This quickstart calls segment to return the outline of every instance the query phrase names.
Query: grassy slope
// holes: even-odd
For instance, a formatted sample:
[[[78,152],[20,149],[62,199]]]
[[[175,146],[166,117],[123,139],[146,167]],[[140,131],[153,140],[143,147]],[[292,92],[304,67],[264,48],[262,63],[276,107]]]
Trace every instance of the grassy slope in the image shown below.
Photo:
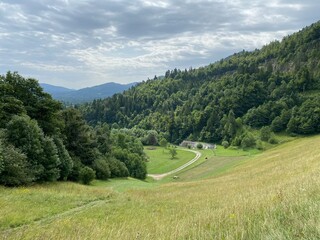
[[[186,163],[195,157],[194,153],[183,150],[177,149],[177,154],[175,158],[171,160],[171,156],[169,152],[169,151],[161,147],[152,147],[152,151],[150,147],[145,147],[145,152],[149,158],[149,162],[147,163],[147,167],[148,173],[152,174],[156,174],[165,173],[175,169]]]
[[[28,224],[40,220],[76,207],[85,206],[86,204],[100,200],[107,200],[112,195],[112,191],[107,191],[96,188],[91,188],[75,183],[52,183],[48,184],[38,185],[32,187],[8,188],[0,187],[0,230],[12,227],[16,227],[24,224]]]
[[[307,138],[300,139],[284,144],[259,155],[242,160],[237,166],[219,175],[203,180],[196,181],[164,184],[151,189],[131,190],[114,195],[109,202],[83,211],[76,214],[56,219],[51,222],[38,224],[0,234],[0,238],[17,239],[25,238],[30,239],[122,239],[320,239],[320,174],[320,136]],[[11,197],[11,208],[20,202],[12,194],[20,189],[0,189],[7,192],[0,198],[3,203],[4,196]],[[110,195],[110,188],[92,187],[81,187],[83,191],[96,191],[99,198],[102,190],[106,195]],[[35,198],[39,193],[37,189],[30,189]],[[4,209],[0,208],[1,217]],[[32,211],[39,211],[35,207]],[[65,188],[60,191],[65,192]]]
[[[191,166],[181,171],[177,174],[179,177],[178,181],[189,181],[202,179],[210,177],[215,176],[233,168],[235,166],[239,164],[244,160],[248,158],[252,157],[261,152],[260,150],[254,149],[247,150],[239,149],[228,148],[226,149],[220,145],[217,145],[217,148],[214,150],[199,150],[202,154],[202,158]]]

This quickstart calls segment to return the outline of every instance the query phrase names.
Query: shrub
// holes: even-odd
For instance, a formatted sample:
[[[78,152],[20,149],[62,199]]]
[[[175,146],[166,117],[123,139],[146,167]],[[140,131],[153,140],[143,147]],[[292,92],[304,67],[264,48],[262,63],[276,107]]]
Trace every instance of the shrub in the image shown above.
[[[168,141],[164,138],[163,137],[160,141],[160,143],[159,143],[161,147],[162,147],[166,148],[168,144]]]
[[[204,146],[200,143],[198,143],[196,147],[198,148],[196,149],[202,149],[203,147]]]
[[[109,166],[111,173],[111,177],[127,177],[129,176],[129,172],[128,169],[125,164],[117,159],[113,158],[109,158],[108,161]]]
[[[145,179],[147,174],[146,164],[145,161],[142,161],[137,154],[130,154],[130,158],[131,160],[129,164],[130,164],[130,176],[136,178],[141,179]]]
[[[247,132],[244,136],[241,142],[241,146],[244,148],[248,148],[253,147],[256,145],[256,141],[254,137],[251,133]]]
[[[271,144],[277,144],[278,142],[278,140],[274,137],[276,136],[272,136],[269,140],[268,142]]]
[[[87,166],[86,166],[80,170],[79,177],[83,184],[84,184],[88,185],[91,181],[95,179],[95,171],[91,168]]]
[[[270,127],[269,126],[265,126],[261,128],[260,133],[260,139],[263,141],[268,141],[270,139],[272,132]]]
[[[241,139],[242,141],[241,137],[237,136],[232,140],[232,145],[235,146],[240,146],[241,144]]]
[[[157,146],[158,144],[158,135],[157,131],[153,130],[149,130],[146,135],[142,138],[142,142],[144,145],[148,145]]]
[[[109,166],[109,165],[106,161],[106,159],[101,158],[96,160],[95,160],[93,164],[93,168],[96,172],[96,175],[97,179],[106,180],[111,177],[111,172]]]
[[[225,140],[223,141],[222,141],[221,145],[222,143],[222,145],[225,149],[229,147],[229,142]]]
[[[256,148],[259,150],[264,150],[265,148],[263,142],[261,140],[257,140],[256,144]]]

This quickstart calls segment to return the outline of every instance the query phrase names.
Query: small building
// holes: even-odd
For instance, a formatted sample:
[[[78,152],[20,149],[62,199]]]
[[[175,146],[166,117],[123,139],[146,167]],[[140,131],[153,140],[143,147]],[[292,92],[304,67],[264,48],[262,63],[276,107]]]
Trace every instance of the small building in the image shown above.
[[[179,146],[183,147],[196,148],[197,142],[188,141],[184,140],[186,141],[181,142]]]
[[[203,148],[206,149],[215,149],[216,147],[216,145],[215,144],[203,143]]]
[[[196,142],[184,140],[185,141],[181,142],[179,146],[183,147],[190,148],[194,149],[197,148],[197,144],[202,144],[204,150],[205,149],[215,149],[216,147],[216,145],[215,144],[205,143]]]

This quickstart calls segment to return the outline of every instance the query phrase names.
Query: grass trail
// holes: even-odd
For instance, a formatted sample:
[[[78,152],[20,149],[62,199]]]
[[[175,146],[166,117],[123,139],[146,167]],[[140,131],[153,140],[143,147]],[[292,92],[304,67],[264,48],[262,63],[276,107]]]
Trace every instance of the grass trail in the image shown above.
[[[70,209],[63,212],[58,213],[54,215],[52,215],[39,219],[36,220],[27,224],[17,226],[12,228],[6,229],[3,230],[3,233],[7,233],[10,234],[10,232],[15,231],[21,228],[31,227],[31,226],[36,224],[41,225],[47,224],[53,221],[55,221],[59,219],[64,218],[68,216],[74,215],[90,208],[92,208],[108,202],[110,200],[96,200],[89,202],[81,206]]]
[[[0,187],[0,230],[4,229],[13,228],[32,223],[61,213],[73,209],[80,207],[97,200],[106,200],[112,197],[114,194],[111,190],[89,187],[74,183],[65,183],[54,183],[38,185],[29,187],[9,188]]]

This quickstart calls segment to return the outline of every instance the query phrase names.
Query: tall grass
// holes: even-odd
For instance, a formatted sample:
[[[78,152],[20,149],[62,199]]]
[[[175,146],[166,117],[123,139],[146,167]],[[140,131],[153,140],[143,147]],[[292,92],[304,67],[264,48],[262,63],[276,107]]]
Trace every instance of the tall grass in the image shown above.
[[[138,190],[130,190],[113,197],[112,201],[54,221],[46,224],[36,224],[10,232],[10,234],[2,233],[0,237],[10,239],[320,239],[320,149],[320,136],[293,141],[246,160],[231,170],[218,176],[203,180],[196,181],[164,184],[154,188]]]
[[[48,184],[43,184],[30,187],[8,188],[0,187],[0,230],[4,229],[13,228],[49,217],[56,214],[87,204],[93,201],[104,199],[108,199],[113,194],[110,190],[86,187],[82,185],[73,183],[52,183]]]

